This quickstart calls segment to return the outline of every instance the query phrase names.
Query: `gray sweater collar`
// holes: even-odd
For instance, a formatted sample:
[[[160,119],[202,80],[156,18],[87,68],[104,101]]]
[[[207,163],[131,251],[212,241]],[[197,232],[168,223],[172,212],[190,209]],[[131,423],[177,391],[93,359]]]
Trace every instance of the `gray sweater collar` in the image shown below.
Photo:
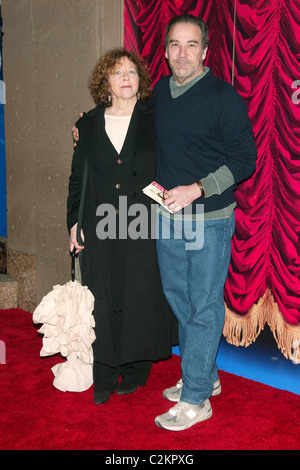
[[[209,69],[208,67],[204,67],[204,72],[199,75],[190,81],[183,85],[177,85],[172,75],[170,78],[169,85],[172,98],[176,98],[180,96],[186,92],[188,90],[202,78],[208,73]]]

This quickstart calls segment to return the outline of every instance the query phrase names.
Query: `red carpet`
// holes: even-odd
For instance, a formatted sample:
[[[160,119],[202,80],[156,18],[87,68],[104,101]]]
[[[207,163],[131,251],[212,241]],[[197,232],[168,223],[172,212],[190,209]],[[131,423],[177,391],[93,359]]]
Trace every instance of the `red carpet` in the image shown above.
[[[147,385],[130,396],[124,397],[113,395],[110,401],[97,407],[92,400],[93,388],[81,393],[61,392],[53,387],[53,375],[51,369],[53,365],[64,360],[59,356],[40,358],[39,354],[42,344],[42,337],[38,335],[37,328],[32,322],[32,314],[16,309],[12,310],[0,310],[0,340],[6,345],[6,363],[0,365],[0,449],[5,450],[155,450],[185,451],[190,450],[300,450],[300,396],[251,381],[221,371],[222,394],[211,399],[213,415],[211,419],[182,432],[171,432],[158,428],[154,423],[155,416],[168,410],[170,405],[162,396],[162,390],[176,382],[180,376],[180,360],[177,356],[154,365]]]

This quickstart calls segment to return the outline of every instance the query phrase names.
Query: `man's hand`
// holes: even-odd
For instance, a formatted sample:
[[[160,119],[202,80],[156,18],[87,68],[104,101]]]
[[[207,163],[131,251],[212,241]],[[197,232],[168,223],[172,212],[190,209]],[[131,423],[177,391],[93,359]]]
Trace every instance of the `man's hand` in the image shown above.
[[[70,252],[72,253],[75,247],[76,250],[75,253],[77,254],[84,249],[84,246],[79,245],[77,239],[77,223],[71,228],[70,233]],[[84,243],[84,235],[82,229],[81,231],[81,238]]]
[[[181,210],[192,203],[196,199],[198,199],[201,195],[201,191],[196,183],[192,183],[194,184],[183,186],[178,186],[170,190],[164,194],[164,198],[163,202],[168,208],[174,212],[177,212]]]

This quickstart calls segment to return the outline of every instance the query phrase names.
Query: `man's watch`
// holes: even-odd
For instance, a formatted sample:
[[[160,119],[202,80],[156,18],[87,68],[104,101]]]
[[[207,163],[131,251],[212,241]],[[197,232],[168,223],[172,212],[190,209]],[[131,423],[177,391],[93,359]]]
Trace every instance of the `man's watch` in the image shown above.
[[[201,196],[199,197],[204,197],[205,195],[205,190],[200,180],[197,180],[196,183],[198,186],[201,192]]]

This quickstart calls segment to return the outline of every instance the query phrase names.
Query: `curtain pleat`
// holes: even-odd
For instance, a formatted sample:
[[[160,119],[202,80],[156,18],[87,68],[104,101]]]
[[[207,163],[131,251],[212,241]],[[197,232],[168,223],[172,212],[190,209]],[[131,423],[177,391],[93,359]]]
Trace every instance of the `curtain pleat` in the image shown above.
[[[295,93],[300,86],[300,0],[254,0],[249,2],[235,0],[125,0],[125,47],[138,53],[148,62],[154,83],[161,77],[169,73],[163,46],[166,23],[175,15],[187,13],[202,17],[208,24],[210,31],[210,44],[206,63],[218,77],[232,83],[246,102],[253,129],[258,156],[256,171],[252,177],[239,185],[237,191],[236,230],[232,243],[232,258],[225,287],[226,319],[223,334],[231,344],[247,346],[255,340],[266,323],[270,326],[282,352],[287,358],[295,360],[295,349],[300,343],[300,132],[300,94]]]

